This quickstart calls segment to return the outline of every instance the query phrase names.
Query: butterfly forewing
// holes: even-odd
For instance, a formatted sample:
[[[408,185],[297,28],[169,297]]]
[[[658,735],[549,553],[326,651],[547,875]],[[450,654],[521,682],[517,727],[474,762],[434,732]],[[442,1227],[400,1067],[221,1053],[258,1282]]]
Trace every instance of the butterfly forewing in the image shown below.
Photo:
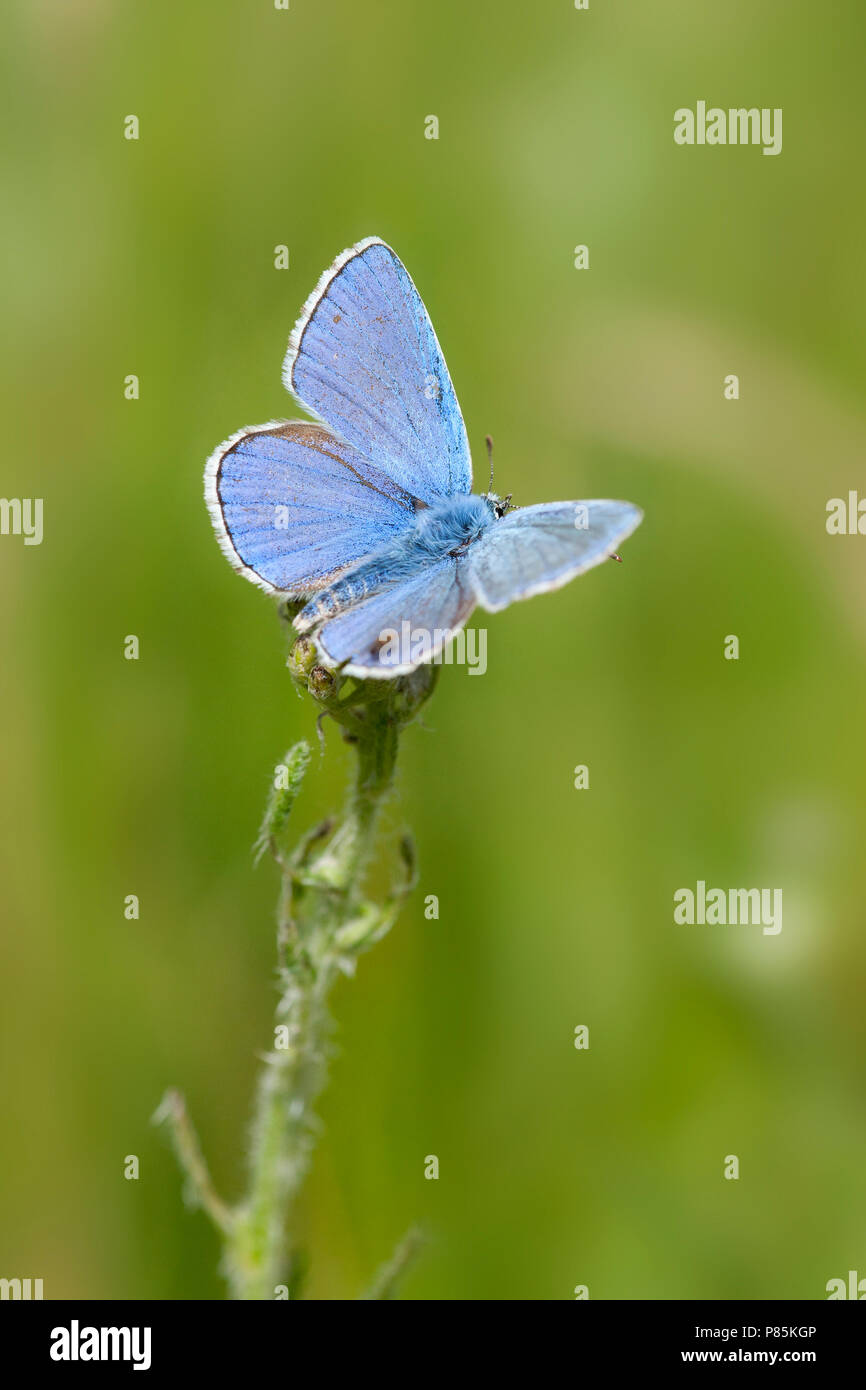
[[[284,382],[302,404],[382,471],[424,502],[471,491],[471,461],[464,423],[445,362],[429,317],[410,277],[393,250],[376,238],[358,244],[338,257],[312,294],[292,335],[284,366]]]
[[[303,593],[318,589],[340,572],[364,558],[391,537],[411,527],[415,514],[414,501],[394,482],[316,422],[294,421],[255,427],[235,435],[213,454],[206,469],[206,496],[220,543],[234,566],[264,589]]]

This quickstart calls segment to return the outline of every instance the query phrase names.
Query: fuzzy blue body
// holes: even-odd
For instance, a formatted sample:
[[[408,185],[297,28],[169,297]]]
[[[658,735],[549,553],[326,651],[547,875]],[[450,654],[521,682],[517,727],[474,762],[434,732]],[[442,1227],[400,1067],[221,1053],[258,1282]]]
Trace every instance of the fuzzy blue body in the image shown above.
[[[411,527],[383,544],[366,560],[314,596],[297,617],[297,626],[306,629],[339,612],[385,587],[413,577],[438,562],[451,559],[457,562],[465,556],[468,550],[497,519],[496,500],[473,494],[443,499],[419,510]]]

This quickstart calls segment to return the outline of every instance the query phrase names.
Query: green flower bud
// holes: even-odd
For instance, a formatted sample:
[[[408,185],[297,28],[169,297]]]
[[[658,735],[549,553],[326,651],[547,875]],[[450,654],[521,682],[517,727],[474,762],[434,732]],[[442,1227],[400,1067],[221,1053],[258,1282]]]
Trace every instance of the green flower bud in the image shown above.
[[[308,676],[317,663],[318,655],[315,645],[309,637],[301,636],[295,641],[290,650],[287,660],[287,665],[294,679],[306,686]]]

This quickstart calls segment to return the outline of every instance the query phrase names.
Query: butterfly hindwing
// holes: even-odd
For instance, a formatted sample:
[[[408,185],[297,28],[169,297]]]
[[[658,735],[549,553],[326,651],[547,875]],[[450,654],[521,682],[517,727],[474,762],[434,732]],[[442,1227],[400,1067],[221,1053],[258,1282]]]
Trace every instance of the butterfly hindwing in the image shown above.
[[[471,462],[465,427],[446,365],[426,309],[408,273],[394,252],[378,238],[370,238],[342,253],[320,280],[291,336],[283,371],[284,383],[301,404],[402,487],[426,502],[471,490]]]
[[[316,643],[327,664],[344,666],[345,673],[363,677],[391,677],[406,673],[437,654],[463,625],[475,604],[465,561],[449,558],[440,560],[364,599],[338,616],[327,621],[316,633]]]
[[[517,600],[556,588],[613,554],[619,545],[639,525],[643,512],[631,503],[609,500],[542,504],[513,510],[500,519],[468,550],[467,563],[477,602],[488,611],[497,611]]]
[[[220,544],[236,569],[266,590],[306,594],[322,587],[338,574],[364,558],[392,536],[411,527],[415,513],[414,499],[320,424],[297,420],[254,427],[240,432],[220,446],[210,458],[205,472],[205,494]]]

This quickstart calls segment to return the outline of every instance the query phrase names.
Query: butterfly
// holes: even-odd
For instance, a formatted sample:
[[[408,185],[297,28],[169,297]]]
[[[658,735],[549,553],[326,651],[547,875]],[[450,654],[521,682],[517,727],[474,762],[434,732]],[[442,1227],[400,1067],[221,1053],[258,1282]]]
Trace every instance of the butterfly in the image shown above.
[[[291,335],[283,369],[283,383],[313,420],[296,419],[244,428],[222,443],[207,460],[204,492],[219,543],[236,570],[264,590],[304,603],[293,620],[296,630],[312,636],[323,664],[360,678],[400,676],[437,657],[477,605],[490,612],[561,585],[611,556],[642,519],[641,509],[625,501],[595,500],[516,507],[492,492],[473,494],[471,458],[464,422],[433,326],[412,280],[393,249],[373,236],[342,252],[320,279]]]

